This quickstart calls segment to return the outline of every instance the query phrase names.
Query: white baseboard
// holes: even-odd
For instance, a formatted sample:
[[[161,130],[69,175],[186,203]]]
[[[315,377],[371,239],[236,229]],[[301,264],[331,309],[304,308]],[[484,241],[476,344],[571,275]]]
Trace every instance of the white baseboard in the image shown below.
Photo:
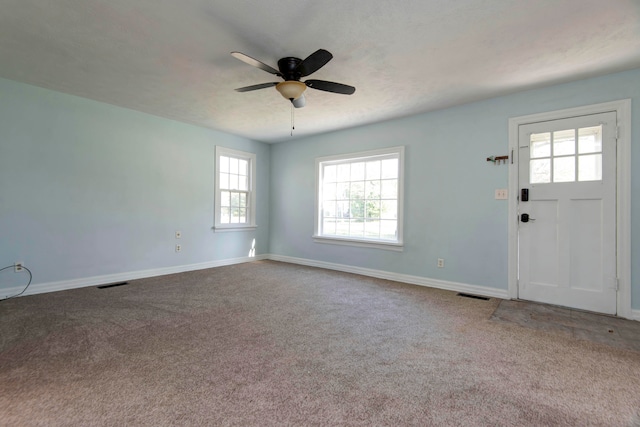
[[[509,299],[508,291],[505,289],[492,288],[455,282],[446,281],[379,270],[357,267],[346,265],[293,257],[272,254],[268,256],[271,260],[322,268],[357,274],[411,284],[441,289],[483,296],[505,299]]]
[[[268,259],[269,255],[257,255],[254,257],[246,257],[227,259],[194,264],[176,266],[122,273],[97,276],[68,280],[31,284],[21,296],[33,295],[43,293],[59,291],[92,286],[97,286],[101,285],[145,278],[165,275],[211,268],[260,260]],[[24,289],[24,285],[19,287],[6,288],[0,290],[0,300],[17,295]]]
[[[252,257],[244,257],[213,261],[201,263],[105,275],[69,280],[32,284],[21,296],[31,295],[120,282],[158,276],[205,269],[268,259],[271,260],[322,268],[417,285],[483,296],[505,299],[509,299],[508,293],[506,289],[493,288],[428,278],[346,265],[273,254],[263,254]],[[24,286],[0,289],[0,300],[19,294]],[[631,310],[630,319],[640,321],[640,310]]]

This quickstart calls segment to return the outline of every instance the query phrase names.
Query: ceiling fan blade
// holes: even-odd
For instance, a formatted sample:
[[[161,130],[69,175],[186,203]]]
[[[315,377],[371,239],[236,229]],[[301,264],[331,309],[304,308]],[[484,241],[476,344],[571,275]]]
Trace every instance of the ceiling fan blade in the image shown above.
[[[301,108],[305,106],[306,104],[306,100],[303,94],[300,97],[291,101],[294,107],[297,108]]]
[[[355,87],[334,82],[319,80],[306,80],[304,83],[309,87],[315,89],[335,93],[349,95],[353,94],[355,91]]]
[[[296,67],[296,71],[300,72],[300,76],[303,77],[307,76],[315,72],[321,68],[333,58],[333,55],[329,52],[323,49],[320,49],[310,55],[305,59]]]
[[[250,65],[258,68],[275,75],[282,76],[280,72],[274,68],[262,62],[240,52],[234,52],[236,51],[232,52],[231,51],[231,55],[236,58]]]
[[[236,91],[241,92],[246,92],[275,86],[279,83],[276,82],[272,82],[268,83],[265,83],[248,86],[235,89]]]

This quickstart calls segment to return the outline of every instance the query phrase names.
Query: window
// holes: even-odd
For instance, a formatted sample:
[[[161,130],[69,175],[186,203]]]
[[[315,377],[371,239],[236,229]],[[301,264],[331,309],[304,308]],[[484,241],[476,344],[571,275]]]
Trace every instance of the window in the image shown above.
[[[530,183],[535,184],[569,182],[598,181],[602,180],[602,125],[534,134],[530,135]]]
[[[317,189],[317,203],[314,240],[318,242],[382,248],[402,251],[402,226],[404,147],[391,148],[316,159]]]
[[[255,187],[254,182],[256,163],[256,158],[255,154],[230,149],[217,146],[216,151],[215,207],[215,223],[214,230],[219,231],[225,231],[243,229],[252,229],[256,228],[255,217]]]

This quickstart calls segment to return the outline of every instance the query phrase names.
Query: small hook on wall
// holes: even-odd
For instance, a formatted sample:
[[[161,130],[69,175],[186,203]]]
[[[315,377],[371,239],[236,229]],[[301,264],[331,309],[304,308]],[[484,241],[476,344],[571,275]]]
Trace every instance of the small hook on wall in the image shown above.
[[[497,164],[506,163],[509,158],[508,154],[504,156],[491,156],[486,159],[487,162],[492,162],[495,164]]]

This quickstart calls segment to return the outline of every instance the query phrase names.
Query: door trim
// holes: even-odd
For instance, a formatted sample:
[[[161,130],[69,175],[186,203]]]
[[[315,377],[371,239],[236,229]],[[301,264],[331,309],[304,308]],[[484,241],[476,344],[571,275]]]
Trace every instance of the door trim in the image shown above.
[[[617,297],[617,316],[633,319],[631,307],[631,199],[631,165],[630,161],[631,133],[631,99],[615,101],[547,112],[511,118],[509,120],[509,148],[511,155],[511,160],[509,166],[509,193],[508,208],[509,212],[508,223],[508,294],[511,299],[518,299],[518,169],[519,165],[518,148],[519,126],[527,124],[608,112],[616,112],[618,129],[617,148],[617,188],[616,207],[617,223],[616,242],[617,248],[617,272],[619,283]]]

